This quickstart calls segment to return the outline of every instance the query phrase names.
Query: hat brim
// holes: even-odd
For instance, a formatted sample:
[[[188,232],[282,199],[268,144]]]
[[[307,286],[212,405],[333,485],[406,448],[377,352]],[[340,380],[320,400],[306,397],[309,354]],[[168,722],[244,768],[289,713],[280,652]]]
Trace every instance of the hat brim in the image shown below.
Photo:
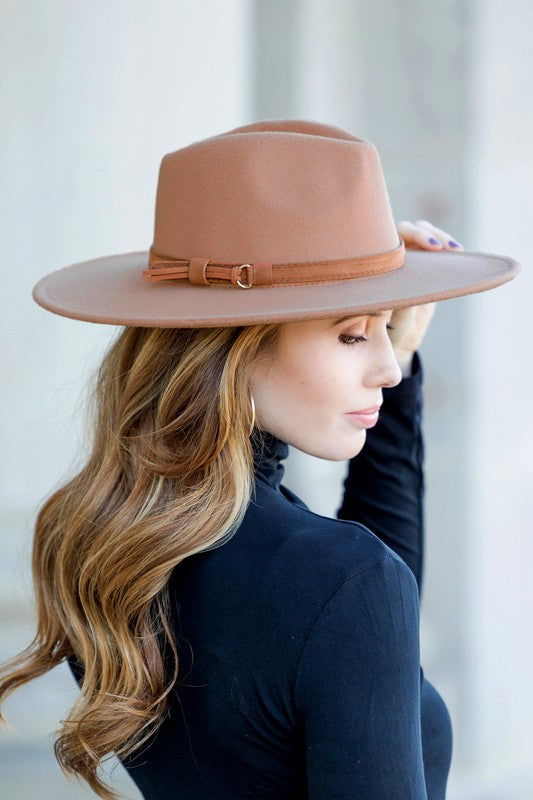
[[[192,285],[185,281],[147,282],[141,272],[148,267],[148,251],[119,254],[77,263],[49,273],[34,286],[32,296],[41,307],[62,316],[97,323],[130,326],[163,327],[209,327],[309,320],[407,307],[472,294],[494,288],[514,278],[522,268],[512,257],[478,252],[407,250],[405,263],[402,267],[378,276],[306,285],[260,286],[244,289],[230,284]]]

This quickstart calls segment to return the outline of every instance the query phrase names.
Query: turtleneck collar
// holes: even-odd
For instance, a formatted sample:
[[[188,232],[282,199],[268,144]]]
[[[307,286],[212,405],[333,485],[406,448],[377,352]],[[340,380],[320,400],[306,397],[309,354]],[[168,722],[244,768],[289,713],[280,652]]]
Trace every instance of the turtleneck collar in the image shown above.
[[[254,471],[256,476],[265,482],[274,489],[278,489],[282,481],[284,473],[284,466],[281,462],[288,457],[289,445],[268,432],[264,431],[257,432],[257,428],[251,438],[254,460]]]

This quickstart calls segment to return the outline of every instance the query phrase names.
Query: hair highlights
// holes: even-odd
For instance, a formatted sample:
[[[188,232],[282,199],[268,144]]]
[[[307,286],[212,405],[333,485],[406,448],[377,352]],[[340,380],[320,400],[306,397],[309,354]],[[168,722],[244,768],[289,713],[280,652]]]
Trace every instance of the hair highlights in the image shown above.
[[[274,349],[279,325],[267,324],[242,327],[185,329],[129,327],[123,329],[108,350],[98,370],[91,401],[93,436],[91,453],[82,469],[43,503],[36,518],[32,562],[37,611],[37,633],[28,647],[1,667],[0,700],[72,655],[85,666],[79,697],[56,733],[54,752],[65,775],[83,778],[97,795],[108,800],[118,797],[97,775],[98,765],[108,755],[127,756],[142,745],[159,728],[168,705],[168,696],[178,677],[178,657],[169,620],[168,582],[172,569],[189,556],[224,544],[241,523],[253,490],[253,453],[249,436],[253,420],[249,384],[255,360]]]

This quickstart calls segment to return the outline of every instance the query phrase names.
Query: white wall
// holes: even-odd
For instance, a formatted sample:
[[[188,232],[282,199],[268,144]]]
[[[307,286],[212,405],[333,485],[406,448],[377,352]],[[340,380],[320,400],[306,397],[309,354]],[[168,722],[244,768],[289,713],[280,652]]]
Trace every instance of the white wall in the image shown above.
[[[4,393],[1,432],[3,446],[0,454],[1,502],[25,506],[50,488],[50,480],[61,473],[76,446],[72,441],[71,407],[88,364],[97,361],[101,349],[115,329],[61,318],[37,307],[31,297],[31,288],[41,275],[67,264],[109,253],[148,249],[152,236],[157,173],[162,155],[192,141],[249,121],[249,5],[243,0],[223,3],[186,1],[68,2],[41,3],[17,0],[2,11],[3,63],[0,75],[4,121],[1,131],[4,180],[1,218],[4,276],[10,291],[3,293],[2,316],[4,372],[15,377]],[[33,391],[28,387],[27,374],[32,376]]]
[[[36,506],[67,473],[84,449],[83,420],[79,413],[85,382],[117,328],[63,318],[41,309],[31,298],[31,288],[42,275],[59,267],[101,255],[147,249],[152,241],[155,194],[161,156],[193,141],[250,121],[250,4],[245,0],[178,0],[90,0],[86,2],[5,0],[0,11],[1,58],[0,81],[2,184],[0,223],[3,281],[0,332],[2,336],[2,410],[0,422],[0,660],[28,643],[34,632],[29,620],[29,549]],[[75,684],[67,668],[60,667],[16,692],[5,704],[5,713],[16,733],[0,732],[0,795],[24,798],[24,777],[38,784],[43,798],[95,796],[67,784],[53,758],[49,736],[75,696]],[[119,768],[112,784],[133,790]]]

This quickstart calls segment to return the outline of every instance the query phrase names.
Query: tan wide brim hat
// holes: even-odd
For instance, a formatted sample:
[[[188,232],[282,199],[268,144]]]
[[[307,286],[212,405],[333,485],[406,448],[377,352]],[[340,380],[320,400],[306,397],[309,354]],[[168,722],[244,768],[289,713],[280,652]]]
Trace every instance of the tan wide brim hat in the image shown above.
[[[73,264],[45,275],[33,288],[33,299],[44,308],[59,315],[87,321],[117,325],[159,327],[209,327],[318,319],[419,305],[488,290],[515,278],[522,266],[509,256],[478,252],[407,250],[395,226],[379,156],[373,144],[340,128],[308,120],[263,120],[196,142],[164,156],[159,171],[153,244],[147,251],[116,254]]]

